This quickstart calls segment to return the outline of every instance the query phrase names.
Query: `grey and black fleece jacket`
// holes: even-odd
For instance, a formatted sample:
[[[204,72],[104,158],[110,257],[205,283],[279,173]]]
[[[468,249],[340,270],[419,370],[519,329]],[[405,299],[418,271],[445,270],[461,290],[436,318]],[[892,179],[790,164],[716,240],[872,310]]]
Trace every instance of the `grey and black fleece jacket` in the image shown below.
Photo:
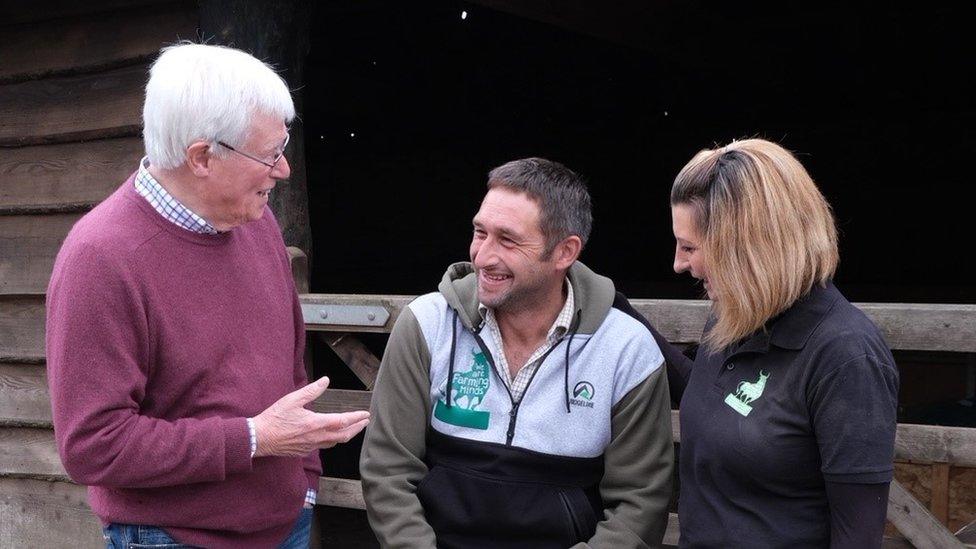
[[[612,284],[577,261],[567,274],[575,294],[576,310],[570,331],[544,358],[520,401],[515,402],[496,372],[487,329],[482,334],[474,270],[468,262],[450,266],[436,292],[417,298],[399,315],[387,346],[373,393],[371,423],[366,434],[360,466],[369,520],[383,548],[535,548],[560,547],[637,548],[659,546],[666,526],[673,459],[668,385],[661,351],[647,328],[633,316],[633,310]]]

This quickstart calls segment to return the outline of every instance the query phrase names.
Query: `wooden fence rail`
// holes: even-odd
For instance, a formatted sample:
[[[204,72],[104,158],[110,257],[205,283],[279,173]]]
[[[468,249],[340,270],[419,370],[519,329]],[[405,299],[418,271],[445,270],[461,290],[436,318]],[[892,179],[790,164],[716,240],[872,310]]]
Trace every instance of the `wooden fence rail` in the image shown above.
[[[917,548],[966,547],[932,513],[946,517],[948,500],[949,466],[976,467],[976,429],[904,424],[899,424],[896,437],[895,461],[931,465],[933,477],[933,494],[940,493],[946,497],[933,497],[931,512],[896,481],[892,482],[888,519]],[[356,332],[386,333],[390,331],[400,313],[414,297],[398,295],[303,294],[301,298],[308,332],[318,332],[352,370],[368,389],[372,388],[380,361],[353,337]],[[856,303],[880,328],[890,346],[895,350],[976,352],[976,305]],[[674,343],[696,343],[700,338],[709,310],[707,301],[635,299],[631,302],[638,311],[653,322],[667,339]],[[389,316],[385,323],[367,326],[327,323],[328,315],[321,315],[322,308],[343,306],[383,308]],[[356,481],[323,478],[322,485],[334,491],[323,490],[320,500],[321,504],[360,509],[364,506],[361,489]],[[348,391],[333,403],[326,398],[315,407],[322,411],[367,408],[371,392]],[[677,517],[672,515],[665,543],[677,544]],[[679,418],[676,410],[672,418],[674,441],[680,442]]]
[[[42,348],[32,343],[43,338],[43,302],[26,296],[6,296],[8,302],[23,302],[20,308],[6,307],[7,311],[19,311],[18,318],[0,319],[0,324],[15,328],[1,334],[0,355],[0,479],[6,489],[26,490],[44,480],[68,480],[58,458],[50,425],[50,412]],[[856,304],[879,325],[893,349],[976,352],[976,305]],[[381,307],[389,317],[379,326],[332,325],[314,320],[316,315],[308,315],[307,328],[311,335],[323,339],[344,361],[368,389],[373,386],[380,361],[355,337],[357,332],[388,333],[402,310],[412,300],[412,296],[388,295],[339,295],[301,294],[303,308],[350,305]],[[900,424],[897,429],[895,460],[930,465],[934,471],[946,471],[949,466],[976,467],[976,429]],[[923,506],[899,484],[893,481],[888,518],[915,547],[966,547]],[[635,299],[635,308],[654,322],[668,339],[677,343],[697,342],[709,308],[702,301]],[[324,477],[320,479],[319,504],[358,509],[365,508],[359,481]],[[372,392],[330,389],[312,405],[318,411],[333,412],[368,408]],[[51,494],[19,497],[17,493],[0,494],[0,498],[15,498],[18,505],[32,505],[39,509],[60,498],[73,501],[79,497],[78,491],[55,482]],[[672,544],[677,541],[677,519],[673,515],[666,541]],[[674,440],[680,441],[678,412],[672,412]],[[71,521],[82,520],[71,514]],[[25,324],[36,329],[25,330]]]
[[[855,303],[881,330],[889,346],[896,350],[948,351],[953,352],[976,352],[976,305],[877,303]],[[693,343],[699,341],[709,310],[708,302],[700,300],[630,299],[636,310],[652,321],[665,338],[674,343]],[[307,319],[306,328],[311,331],[388,333],[402,310],[415,297],[399,295],[318,294],[302,294],[301,299],[303,308],[318,305],[351,305],[384,307],[391,315],[383,326],[344,326]]]

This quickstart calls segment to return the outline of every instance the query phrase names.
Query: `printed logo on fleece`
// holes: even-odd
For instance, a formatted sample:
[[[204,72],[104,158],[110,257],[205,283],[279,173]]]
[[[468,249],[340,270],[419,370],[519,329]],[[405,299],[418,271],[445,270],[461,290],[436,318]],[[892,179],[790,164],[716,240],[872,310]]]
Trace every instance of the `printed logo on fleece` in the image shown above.
[[[612,309],[594,334],[577,333],[572,339],[569,361],[570,414],[566,412],[565,369],[567,336],[550,352],[530,383],[519,406],[512,445],[517,447],[547,454],[571,457],[596,457],[602,455],[610,439],[610,422],[613,406],[664,363],[663,356],[646,327],[630,316],[616,309]],[[422,331],[431,356],[429,405],[432,411],[431,426],[442,434],[478,441],[506,444],[512,406],[508,391],[493,368],[489,367],[477,340],[458,320],[454,370],[455,377],[451,401],[456,411],[447,415],[445,411],[452,332],[451,323],[454,317],[443,296],[436,292],[419,297],[409,305]],[[480,334],[492,352],[496,352],[487,330]]]

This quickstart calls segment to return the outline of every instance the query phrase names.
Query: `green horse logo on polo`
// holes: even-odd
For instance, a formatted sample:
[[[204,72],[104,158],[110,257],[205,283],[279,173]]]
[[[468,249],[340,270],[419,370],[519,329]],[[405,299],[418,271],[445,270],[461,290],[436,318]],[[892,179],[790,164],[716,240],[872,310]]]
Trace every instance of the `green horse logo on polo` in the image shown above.
[[[451,383],[451,392],[452,406],[449,407],[443,398],[437,400],[434,411],[434,416],[442,422],[457,426],[483,430],[488,428],[490,415],[488,411],[477,410],[488,390],[490,385],[490,365],[484,354],[476,349],[472,349],[473,361],[469,369],[463,372],[455,371],[452,379],[447,380]],[[446,391],[442,389],[442,394],[446,395]]]
[[[743,381],[739,383],[735,392],[728,395],[725,399],[725,403],[746,418],[752,410],[750,404],[761,396],[764,390],[769,374],[760,370],[758,380],[754,382]]]

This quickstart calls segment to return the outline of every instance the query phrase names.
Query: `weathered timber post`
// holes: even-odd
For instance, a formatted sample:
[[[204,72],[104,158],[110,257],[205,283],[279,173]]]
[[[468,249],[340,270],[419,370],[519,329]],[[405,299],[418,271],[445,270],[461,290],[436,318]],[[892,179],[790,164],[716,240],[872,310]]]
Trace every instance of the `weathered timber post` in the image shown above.
[[[309,47],[309,30],[313,3],[308,0],[255,1],[251,0],[199,0],[199,28],[202,40],[208,43],[234,47],[246,51],[275,67],[292,89],[298,114],[303,112],[303,95],[301,89],[304,82],[304,66]],[[311,256],[312,246],[309,220],[303,122],[299,115],[292,123],[290,140],[286,154],[291,167],[291,178],[286,182],[280,183],[272,193],[269,202],[281,228],[286,245],[295,246]]]

